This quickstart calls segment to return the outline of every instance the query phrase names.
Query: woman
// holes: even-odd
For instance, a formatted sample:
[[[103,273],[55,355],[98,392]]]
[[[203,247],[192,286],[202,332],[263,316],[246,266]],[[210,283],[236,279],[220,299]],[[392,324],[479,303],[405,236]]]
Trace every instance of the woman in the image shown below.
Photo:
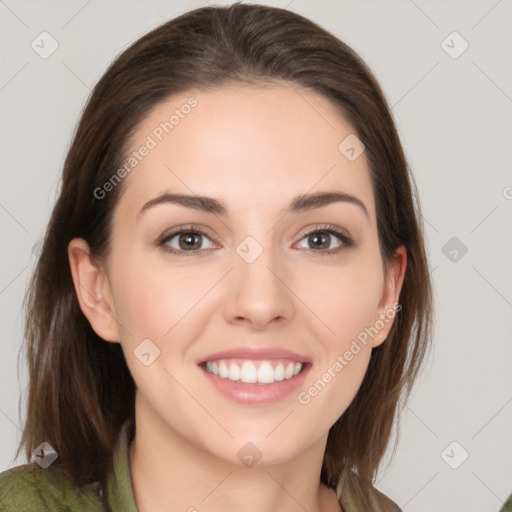
[[[431,288],[417,200],[398,135],[380,87],[367,67],[349,47],[311,21],[286,10],[255,5],[236,5],[201,8],[182,15],[147,34],[120,55],[97,84],[84,111],[64,166],[62,185],[27,298],[26,341],[30,375],[27,418],[21,445],[32,462],[0,474],[0,501],[4,510],[142,510],[298,510],[319,511],[400,510],[395,503],[372,486],[390,438],[400,398],[407,399],[431,337]]]

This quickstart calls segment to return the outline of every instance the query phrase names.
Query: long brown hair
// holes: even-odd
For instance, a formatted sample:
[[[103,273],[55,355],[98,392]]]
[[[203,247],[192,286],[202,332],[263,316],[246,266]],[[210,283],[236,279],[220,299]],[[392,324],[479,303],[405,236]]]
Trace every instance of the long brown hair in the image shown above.
[[[125,160],[133,133],[151,109],[170,96],[187,90],[238,83],[287,83],[321,93],[332,102],[352,125],[366,148],[376,205],[378,232],[384,267],[390,260],[396,248],[403,244],[407,251],[407,267],[400,298],[401,307],[387,340],[373,350],[365,379],[351,404],[330,430],[320,480],[335,490],[340,481],[354,494],[359,481],[372,483],[391,437],[391,428],[400,411],[400,402],[407,399],[431,340],[432,296],[418,196],[390,111],[379,85],[359,56],[339,39],[306,18],[284,9],[236,3],[228,7],[206,7],[190,11],[152,30],[120,54],[93,89],[79,123],[64,164],[61,190],[47,229],[42,251],[25,299],[25,339],[30,378],[26,422],[18,451],[25,447],[27,458],[43,440],[51,444],[75,486],[98,480],[104,483],[112,467],[113,444],[125,419],[134,419],[135,386],[119,344],[106,342],[96,335],[79,307],[71,275],[66,246],[74,238],[84,238],[99,261],[108,253],[113,210],[122,190],[122,183],[100,199],[94,191],[102,187]]]

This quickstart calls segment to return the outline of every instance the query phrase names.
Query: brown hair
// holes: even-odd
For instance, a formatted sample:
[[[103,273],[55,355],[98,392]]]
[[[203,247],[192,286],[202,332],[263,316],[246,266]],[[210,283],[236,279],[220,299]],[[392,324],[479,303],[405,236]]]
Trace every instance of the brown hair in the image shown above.
[[[100,200],[92,192],[109,180],[125,159],[134,131],[152,108],[177,92],[239,83],[258,84],[283,82],[324,94],[353,126],[366,148],[376,205],[379,241],[385,268],[396,248],[403,244],[407,251],[407,267],[401,294],[401,310],[386,341],[373,350],[368,369],[355,399],[330,430],[320,480],[335,490],[340,480],[351,494],[360,495],[359,481],[372,483],[389,441],[393,422],[400,411],[400,399],[407,399],[431,339],[432,308],[431,285],[422,232],[423,228],[415,184],[410,174],[391,114],[378,83],[358,55],[339,39],[306,18],[284,9],[236,3],[228,7],[207,7],[190,11],[152,30],[120,54],[94,88],[79,123],[64,165],[61,192],[50,219],[41,254],[25,299],[26,318],[25,337],[30,380],[25,427],[18,451],[25,447],[27,458],[42,441],[50,442],[75,486],[98,480],[104,483],[112,467],[114,442],[125,419],[134,419],[135,386],[119,344],[106,342],[96,335],[79,307],[71,275],[66,246],[74,238],[85,238],[97,259],[108,254],[112,215],[122,187],[118,186]]]

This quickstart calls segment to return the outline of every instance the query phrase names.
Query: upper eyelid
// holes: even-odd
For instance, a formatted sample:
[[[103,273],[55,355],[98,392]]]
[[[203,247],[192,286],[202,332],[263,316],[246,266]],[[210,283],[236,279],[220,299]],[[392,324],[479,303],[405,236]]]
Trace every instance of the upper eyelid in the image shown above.
[[[159,237],[159,240],[164,241],[162,240],[167,240],[181,234],[186,233],[198,233],[204,236],[206,236],[213,240],[211,236],[208,233],[206,228],[195,226],[185,226],[183,227],[178,227],[174,229],[169,230]]]

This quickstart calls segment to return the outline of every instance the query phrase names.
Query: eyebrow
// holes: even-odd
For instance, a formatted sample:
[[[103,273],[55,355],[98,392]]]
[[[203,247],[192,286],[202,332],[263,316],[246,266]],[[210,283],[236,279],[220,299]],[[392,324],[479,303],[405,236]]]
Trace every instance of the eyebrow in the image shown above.
[[[192,195],[186,195],[166,192],[145,203],[137,215],[138,216],[149,209],[157,205],[169,203],[176,204],[189,208],[208,213],[225,216],[229,213],[226,207],[221,201],[214,198],[204,196]],[[356,205],[363,211],[367,218],[369,218],[368,210],[363,202],[355,196],[342,192],[334,191],[299,195],[293,199],[283,213],[285,214],[298,213],[326,206],[336,202],[342,202]]]

